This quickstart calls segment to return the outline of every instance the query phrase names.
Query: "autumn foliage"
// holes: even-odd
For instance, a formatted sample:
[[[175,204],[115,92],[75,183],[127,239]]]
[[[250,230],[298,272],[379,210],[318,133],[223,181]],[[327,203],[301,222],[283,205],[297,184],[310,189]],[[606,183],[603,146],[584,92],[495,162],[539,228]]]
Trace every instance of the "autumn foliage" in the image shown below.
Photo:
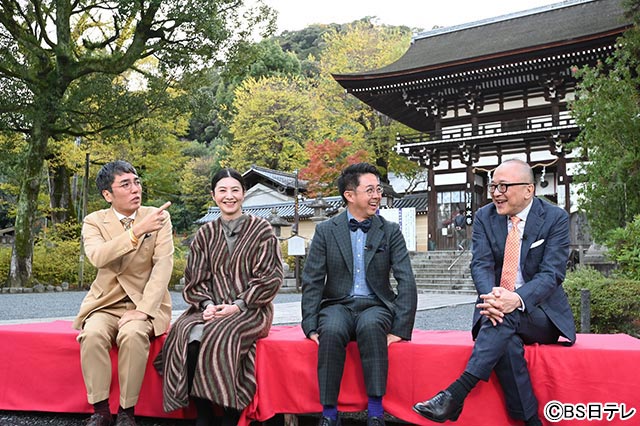
[[[300,177],[309,182],[307,185],[307,193],[309,197],[315,197],[318,195],[334,195],[338,192],[335,183],[337,178],[342,170],[348,165],[368,160],[368,154],[364,149],[355,150],[352,144],[341,137],[334,141],[329,139],[319,142],[310,141],[306,146],[305,149],[309,159],[308,166],[300,170]]]

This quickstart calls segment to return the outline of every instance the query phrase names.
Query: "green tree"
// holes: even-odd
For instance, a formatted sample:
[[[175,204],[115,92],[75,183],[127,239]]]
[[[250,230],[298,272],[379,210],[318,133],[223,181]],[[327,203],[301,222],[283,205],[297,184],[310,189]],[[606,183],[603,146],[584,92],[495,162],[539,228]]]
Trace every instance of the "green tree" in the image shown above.
[[[22,1],[0,0],[0,129],[24,134],[27,145],[22,159],[20,188],[15,223],[15,240],[8,283],[12,287],[26,286],[30,282],[33,251],[33,228],[36,217],[41,172],[50,144],[57,140],[99,132],[107,128],[126,127],[154,106],[148,96],[153,93],[159,99],[168,99],[166,88],[184,72],[221,57],[233,40],[247,38],[257,24],[264,21],[270,10],[264,6],[245,11],[240,0],[194,0],[187,6],[178,0],[132,2],[123,0],[108,2],[77,2],[69,0]],[[157,64],[149,70],[142,61],[146,58],[155,58]],[[264,30],[273,30],[272,18]]]
[[[212,145],[226,145],[229,139],[229,131],[227,125],[232,119],[234,95],[235,90],[246,78],[251,77],[257,80],[262,77],[279,76],[294,76],[300,74],[301,65],[295,54],[284,51],[273,39],[266,39],[256,43],[245,40],[237,44],[224,66],[208,70],[204,74],[203,84],[195,91],[192,99],[195,107],[191,123],[190,137]]]
[[[582,163],[573,181],[579,182],[580,206],[586,213],[594,240],[603,243],[612,231],[626,226],[640,211],[640,33],[637,26],[625,33],[612,56],[595,67],[574,70],[581,79],[576,99],[572,104],[573,113],[581,131],[573,145],[589,160]]]
[[[272,76],[258,79],[248,78],[238,88],[235,93],[234,109],[236,113],[230,126],[233,139],[226,165],[231,166],[239,170],[245,170],[253,164],[279,170],[290,170],[299,169],[306,161],[304,147],[307,141],[314,138],[316,127],[314,116],[315,104],[312,89],[305,79],[297,77]]]
[[[181,229],[185,231],[191,231],[194,227],[195,221],[205,215],[212,201],[211,194],[211,181],[212,173],[215,169],[215,159],[210,155],[190,159],[186,165],[180,181],[182,206],[183,210],[180,215],[175,215],[172,208],[172,221],[177,229]]]
[[[353,96],[346,93],[333,78],[331,74],[344,74],[362,72],[380,68],[397,60],[406,50],[410,42],[411,30],[407,27],[374,26],[370,18],[364,18],[340,30],[330,29],[323,36],[325,47],[319,59],[320,75],[318,85],[319,96],[323,101],[323,113],[320,119],[326,132],[322,137],[329,138],[341,137],[354,142],[355,147],[367,150],[380,171],[384,181],[388,181],[387,176],[389,171],[396,171],[410,176],[418,172],[418,166],[401,157],[393,151],[396,133],[411,130],[374,110]]]

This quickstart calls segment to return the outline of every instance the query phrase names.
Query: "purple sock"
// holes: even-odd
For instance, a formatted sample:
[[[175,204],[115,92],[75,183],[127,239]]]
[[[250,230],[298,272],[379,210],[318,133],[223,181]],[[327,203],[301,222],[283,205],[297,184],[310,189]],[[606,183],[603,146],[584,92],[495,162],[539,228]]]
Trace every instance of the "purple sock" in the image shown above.
[[[331,406],[325,405],[323,406],[322,415],[323,417],[327,417],[334,421],[337,420],[338,411],[336,406]]]
[[[368,397],[368,417],[383,417],[384,411],[382,405],[382,397]]]

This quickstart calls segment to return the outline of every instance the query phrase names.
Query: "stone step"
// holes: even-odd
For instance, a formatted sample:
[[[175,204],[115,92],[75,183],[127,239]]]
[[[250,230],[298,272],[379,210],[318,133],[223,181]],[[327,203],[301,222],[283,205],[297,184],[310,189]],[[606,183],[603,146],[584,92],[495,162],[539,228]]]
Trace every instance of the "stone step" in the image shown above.
[[[476,291],[473,282],[470,271],[471,253],[467,252],[462,253],[455,251],[434,251],[423,253],[415,253],[411,255],[411,261],[417,287],[419,293],[450,293],[472,295],[476,295]]]
[[[463,278],[454,276],[450,277],[446,276],[416,276],[416,282],[423,283],[458,283],[462,284],[473,285],[473,280],[470,278]]]
[[[476,292],[475,288],[473,284],[461,283],[437,283],[439,284],[433,283],[417,283],[417,287],[419,291],[423,291],[428,289],[439,290],[458,290],[471,292],[475,294]]]
[[[428,268],[413,268],[413,273],[434,274],[441,274],[449,276],[451,275],[464,274],[470,275],[470,268],[467,267],[453,268],[450,269],[433,266]]]
[[[461,290],[449,289],[442,289],[422,288],[418,288],[418,293],[424,294],[425,293],[451,294],[473,295],[477,295],[475,290],[469,290],[465,289]]]

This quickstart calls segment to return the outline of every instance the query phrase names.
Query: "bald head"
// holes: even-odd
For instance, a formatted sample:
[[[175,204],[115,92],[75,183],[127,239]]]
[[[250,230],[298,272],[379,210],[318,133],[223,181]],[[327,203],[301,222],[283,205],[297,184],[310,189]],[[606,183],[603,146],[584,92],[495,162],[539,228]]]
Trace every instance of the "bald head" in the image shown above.
[[[496,168],[495,173],[500,173],[508,170],[510,176],[520,182],[534,183],[534,174],[532,168],[525,161],[518,159],[508,159],[503,162]]]

